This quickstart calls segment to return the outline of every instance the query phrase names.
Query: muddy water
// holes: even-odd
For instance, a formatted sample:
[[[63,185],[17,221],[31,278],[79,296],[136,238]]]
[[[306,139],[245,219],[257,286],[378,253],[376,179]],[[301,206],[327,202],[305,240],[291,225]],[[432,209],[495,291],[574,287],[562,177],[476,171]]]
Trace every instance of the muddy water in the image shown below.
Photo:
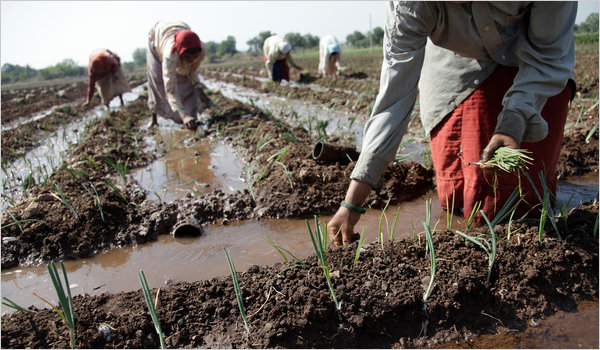
[[[12,202],[16,202],[22,197],[21,186],[24,179],[30,176],[38,183],[43,183],[47,177],[51,175],[55,167],[59,166],[63,161],[64,154],[71,145],[77,143],[85,130],[85,125],[102,116],[107,112],[104,106],[98,106],[76,122],[61,127],[52,135],[43,140],[41,144],[33,150],[29,151],[25,157],[17,159],[13,163],[2,168],[0,179],[2,183],[2,208],[6,208],[8,204],[6,198],[10,198]],[[130,102],[138,98],[140,93],[143,89],[145,85],[141,85],[122,95],[125,103]],[[49,114],[49,112],[43,112],[28,118],[17,122],[13,127],[31,122],[37,119],[40,119]],[[111,101],[110,106],[113,110],[120,109],[120,102],[118,98]]]
[[[237,158],[232,148],[225,143],[208,138],[196,138],[190,137],[190,133],[178,127],[162,127],[158,130],[155,142],[163,142],[169,149],[166,156],[155,161],[147,167],[132,171],[133,178],[139,183],[141,187],[147,190],[147,198],[167,202],[184,196],[191,191],[195,193],[206,193],[218,188],[226,193],[231,193],[237,190],[241,190],[247,187],[241,175],[243,164]]]
[[[222,247],[228,247],[238,271],[242,271],[253,265],[262,265],[283,262],[282,258],[266,239],[270,239],[278,245],[287,249],[300,259],[309,256],[313,251],[305,221],[290,219],[271,220],[244,222],[231,222],[227,225],[204,226],[204,235],[196,238],[181,238],[175,239],[168,235],[161,236],[157,242],[137,246],[115,249],[100,254],[89,259],[65,262],[73,294],[89,293],[93,295],[105,292],[115,292],[139,289],[138,270],[143,269],[150,285],[154,287],[159,287],[172,282],[201,280],[230,274]],[[2,295],[22,305],[34,305],[42,308],[45,304],[29,293],[34,291],[43,297],[55,298],[50,288],[51,284],[45,265],[36,267],[22,267],[2,271]],[[425,217],[425,205],[424,198],[429,198],[435,194],[430,193],[421,199],[401,206],[401,213],[394,233],[395,237],[413,236],[413,225],[418,233],[422,230],[422,222]],[[359,232],[365,227],[365,243],[376,242],[378,238],[375,232],[379,224],[381,211],[368,210],[355,229]],[[382,230],[386,240],[398,207],[389,207],[387,210],[388,224],[383,219]],[[446,217],[434,200],[432,211],[433,221],[440,219],[438,227],[446,226]],[[314,230],[314,218],[309,221]],[[319,220],[327,220],[331,217],[323,217]],[[461,225],[455,221],[454,226]]]

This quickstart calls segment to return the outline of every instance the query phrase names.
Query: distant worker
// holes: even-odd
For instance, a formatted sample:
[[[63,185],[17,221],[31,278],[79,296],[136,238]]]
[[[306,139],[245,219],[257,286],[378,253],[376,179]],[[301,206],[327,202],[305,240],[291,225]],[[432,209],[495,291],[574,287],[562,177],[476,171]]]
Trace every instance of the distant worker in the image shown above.
[[[109,109],[109,103],[115,96],[119,96],[122,107],[124,103],[122,96],[123,93],[132,91],[124,76],[121,69],[120,60],[119,56],[107,49],[100,48],[92,51],[89,58],[88,75],[89,78],[85,106],[89,106],[94,95],[94,89],[96,85],[102,102]]]
[[[206,53],[206,46],[185,22],[178,21],[158,21],[149,32],[149,41],[147,53],[148,105],[152,119],[149,125],[151,127],[157,125],[157,115],[171,119],[177,123],[183,123],[185,127],[193,131],[197,129],[197,115],[208,106],[210,101],[204,92],[204,85],[199,82],[197,70]]]
[[[269,76],[272,81],[279,82],[282,80],[290,81],[289,69],[288,62],[295,68],[299,70],[303,69],[295,63],[291,55],[291,45],[285,40],[279,36],[273,35],[268,38],[264,41],[263,50],[265,66]]]
[[[337,76],[343,72],[342,62],[341,55],[341,49],[338,40],[332,35],[326,35],[320,39],[320,56],[318,70],[320,75],[324,77],[331,76]]]

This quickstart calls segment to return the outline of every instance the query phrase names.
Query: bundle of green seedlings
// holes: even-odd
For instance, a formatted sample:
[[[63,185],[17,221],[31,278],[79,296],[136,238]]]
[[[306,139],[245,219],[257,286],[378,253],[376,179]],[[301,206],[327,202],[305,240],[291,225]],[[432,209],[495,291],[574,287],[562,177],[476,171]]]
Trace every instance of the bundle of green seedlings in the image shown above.
[[[528,165],[532,164],[533,159],[526,154],[532,153],[528,151],[523,149],[513,149],[506,147],[499,147],[495,152],[491,159],[481,163],[481,165],[493,165],[497,167],[506,172],[512,172],[524,169],[527,169]]]

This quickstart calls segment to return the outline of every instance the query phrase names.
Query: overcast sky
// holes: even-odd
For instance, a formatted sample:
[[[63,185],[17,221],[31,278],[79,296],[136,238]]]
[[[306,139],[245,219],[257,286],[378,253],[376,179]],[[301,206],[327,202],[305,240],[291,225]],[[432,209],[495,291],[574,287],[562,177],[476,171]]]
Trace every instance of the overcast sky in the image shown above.
[[[159,19],[178,19],[188,23],[203,41],[221,42],[231,35],[236,38],[236,48],[240,51],[248,50],[247,41],[257,36],[260,32],[269,30],[282,36],[290,32],[320,36],[334,34],[343,43],[346,36],[356,30],[365,33],[372,27],[384,27],[384,2],[380,1],[169,1],[13,1],[1,0],[0,5],[1,20],[0,57],[1,64],[10,63],[39,69],[54,65],[67,58],[73,59],[78,65],[87,65],[89,53],[94,49],[102,47],[108,48],[120,55],[123,62],[131,61],[134,49],[147,47],[147,34],[151,26]],[[579,9],[576,23],[583,21],[590,13],[599,11],[599,1],[579,1]]]

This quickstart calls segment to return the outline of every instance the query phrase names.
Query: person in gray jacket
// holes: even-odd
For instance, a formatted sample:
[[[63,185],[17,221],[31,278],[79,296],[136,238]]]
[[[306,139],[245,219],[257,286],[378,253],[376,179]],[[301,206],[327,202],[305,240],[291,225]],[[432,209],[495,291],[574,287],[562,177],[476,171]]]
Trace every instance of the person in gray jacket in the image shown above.
[[[447,199],[468,216],[478,202],[490,221],[519,184],[517,176],[511,173],[499,174],[497,188],[493,186],[494,178],[492,173],[470,163],[489,160],[500,146],[527,149],[534,160],[527,170],[532,179],[537,179],[536,187],[540,190],[539,171],[544,171],[546,184],[551,191],[556,191],[556,166],[562,142],[564,126],[570,101],[575,91],[573,69],[575,56],[573,28],[577,10],[577,2],[424,2],[390,2],[386,7],[384,53],[379,92],[369,120],[365,126],[362,151],[353,171],[345,199],[327,227],[329,237],[336,245],[349,243],[356,239],[354,228],[364,210],[360,208],[372,189],[382,185],[382,174],[393,159],[406,130],[418,93],[423,127],[429,136],[440,205],[446,210]],[[539,201],[532,186],[525,180],[520,182],[524,193],[516,215],[526,214]]]

